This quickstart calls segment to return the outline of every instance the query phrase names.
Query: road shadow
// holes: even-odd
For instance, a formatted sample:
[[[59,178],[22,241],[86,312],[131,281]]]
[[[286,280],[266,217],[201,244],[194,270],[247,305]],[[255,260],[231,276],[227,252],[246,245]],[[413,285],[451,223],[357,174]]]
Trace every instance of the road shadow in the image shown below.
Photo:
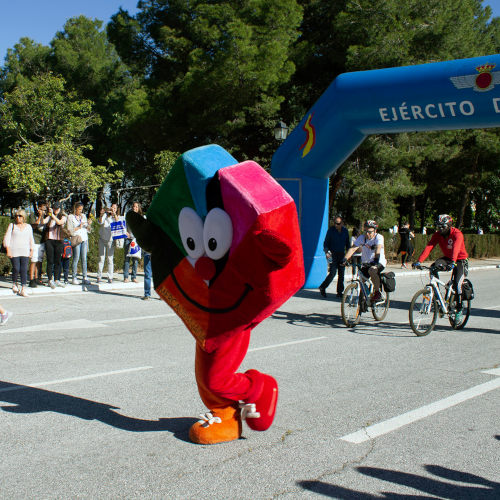
[[[318,313],[306,314],[298,314],[279,310],[272,314],[272,318],[285,321],[289,324],[296,326],[306,326],[320,328],[329,328],[343,326],[342,320],[339,314],[322,314]]]
[[[45,412],[54,412],[79,418],[85,420],[96,420],[115,428],[131,432],[170,432],[179,440],[190,442],[188,434],[190,426],[198,420],[190,417],[166,418],[161,418],[157,420],[144,420],[122,415],[116,412],[119,408],[105,403],[101,403],[69,395],[23,385],[0,381],[0,402],[11,404],[16,406],[1,406],[2,410],[9,413],[26,414]]]
[[[469,473],[434,465],[426,465],[424,469],[435,477],[428,477],[420,475],[372,467],[356,467],[357,471],[364,475],[417,490],[429,496],[402,494],[384,491],[374,495],[339,486],[321,481],[301,481],[296,484],[304,489],[328,497],[347,500],[389,499],[393,500],[414,499],[428,499],[443,498],[456,500],[471,499],[477,500],[488,499],[500,499],[500,483]]]

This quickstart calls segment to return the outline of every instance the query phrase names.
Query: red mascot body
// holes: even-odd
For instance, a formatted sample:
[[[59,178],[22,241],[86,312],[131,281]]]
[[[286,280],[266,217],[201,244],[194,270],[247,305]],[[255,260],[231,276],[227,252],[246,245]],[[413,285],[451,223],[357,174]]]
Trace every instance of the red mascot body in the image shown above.
[[[196,378],[201,398],[209,410],[190,430],[190,438],[194,443],[211,444],[234,440],[241,436],[243,418],[251,429],[263,431],[269,428],[274,418],[278,396],[278,387],[275,378],[255,370],[237,372],[247,352],[251,329],[271,314],[304,284],[304,273],[301,242],[295,204],[283,188],[257,164],[250,161],[239,163],[223,149],[215,144],[185,152],[176,162],[155,197],[145,219],[130,211],[126,219],[141,246],[152,253],[153,277],[156,291],[180,317],[196,340]]]

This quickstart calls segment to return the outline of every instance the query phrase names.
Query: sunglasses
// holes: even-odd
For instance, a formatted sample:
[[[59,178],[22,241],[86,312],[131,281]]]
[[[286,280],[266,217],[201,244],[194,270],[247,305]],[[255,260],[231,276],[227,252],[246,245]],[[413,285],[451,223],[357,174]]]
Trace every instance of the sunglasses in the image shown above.
[[[341,222],[335,222],[335,225],[340,225],[343,223]]]

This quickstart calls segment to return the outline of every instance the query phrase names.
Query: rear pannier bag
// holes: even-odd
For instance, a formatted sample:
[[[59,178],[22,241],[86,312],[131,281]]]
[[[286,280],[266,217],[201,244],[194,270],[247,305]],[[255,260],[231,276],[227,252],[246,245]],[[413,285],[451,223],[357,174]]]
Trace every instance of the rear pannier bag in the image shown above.
[[[470,300],[474,299],[474,291],[472,283],[467,279],[465,279],[462,285],[462,299],[465,300]]]
[[[382,273],[381,275],[382,279],[383,287],[385,291],[391,293],[395,291],[396,285],[395,275],[394,272],[388,272],[386,273]]]

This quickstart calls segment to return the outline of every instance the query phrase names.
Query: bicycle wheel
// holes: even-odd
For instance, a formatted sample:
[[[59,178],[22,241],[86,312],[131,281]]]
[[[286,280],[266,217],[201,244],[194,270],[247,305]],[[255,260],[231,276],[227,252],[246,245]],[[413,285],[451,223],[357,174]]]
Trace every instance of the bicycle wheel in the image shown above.
[[[467,323],[469,318],[470,314],[471,307],[470,300],[462,300],[462,315],[459,321],[457,323],[456,317],[454,312],[450,312],[448,316],[449,321],[452,328],[458,330],[463,329]],[[454,301],[454,294],[451,294],[449,303],[452,304]]]
[[[341,314],[344,324],[348,327],[352,327],[359,323],[361,313],[360,304],[360,288],[358,282],[353,282],[346,287],[343,294],[341,304]]]
[[[436,298],[431,296],[430,290],[426,288],[416,292],[411,301],[409,312],[409,319],[410,325],[414,333],[418,336],[424,336],[430,333],[433,329],[437,321],[438,309]]]
[[[375,320],[382,321],[387,315],[390,303],[390,293],[386,292],[384,300],[372,305],[372,314]]]

